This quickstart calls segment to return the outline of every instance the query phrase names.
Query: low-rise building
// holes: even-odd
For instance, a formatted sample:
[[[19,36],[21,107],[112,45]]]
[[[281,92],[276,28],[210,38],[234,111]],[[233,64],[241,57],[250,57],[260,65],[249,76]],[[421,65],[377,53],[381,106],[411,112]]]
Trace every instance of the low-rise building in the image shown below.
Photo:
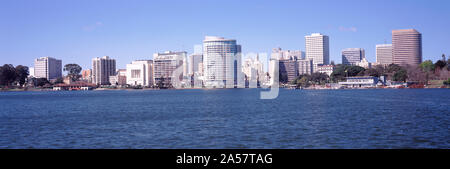
[[[57,91],[64,90],[91,90],[95,88],[97,86],[94,84],[81,81],[76,81],[78,82],[73,82],[69,84],[62,83],[54,85],[53,88],[53,90]]]
[[[347,78],[346,82],[339,82],[339,85],[349,88],[366,88],[377,87],[380,82],[380,80],[378,77],[368,76],[356,76],[354,77],[347,77]]]
[[[110,76],[109,78],[109,82],[112,84],[110,85],[117,86],[125,86],[127,83],[127,70],[125,69],[119,69],[116,73],[116,75],[114,76]]]

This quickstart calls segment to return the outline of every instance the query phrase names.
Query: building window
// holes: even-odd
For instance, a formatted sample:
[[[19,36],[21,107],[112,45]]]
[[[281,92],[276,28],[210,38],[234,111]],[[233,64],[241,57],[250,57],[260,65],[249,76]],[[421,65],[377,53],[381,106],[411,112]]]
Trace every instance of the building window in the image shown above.
[[[131,70],[131,78],[140,78],[140,70]]]

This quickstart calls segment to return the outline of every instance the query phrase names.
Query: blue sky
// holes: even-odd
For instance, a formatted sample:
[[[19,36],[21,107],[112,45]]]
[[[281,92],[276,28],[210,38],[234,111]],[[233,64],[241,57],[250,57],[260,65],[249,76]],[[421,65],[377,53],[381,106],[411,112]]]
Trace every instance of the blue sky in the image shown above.
[[[236,39],[242,46],[243,52],[261,52],[270,53],[271,49],[277,47],[293,50],[305,50],[304,35],[319,32],[330,36],[330,50],[331,60],[341,64],[341,50],[345,48],[364,48],[369,62],[375,62],[375,44],[391,43],[391,30],[396,29],[414,28],[423,34],[423,54],[424,60],[430,59],[434,61],[440,59],[442,54],[450,55],[450,0],[316,0],[312,1],[288,0],[163,0],[36,0],[0,0],[0,64],[10,63],[32,66],[35,58],[43,56],[51,56],[63,60],[63,64],[78,63],[84,68],[91,68],[91,58],[107,55],[116,59],[118,68],[124,68],[127,63],[137,59],[151,59],[153,53],[169,50],[177,51],[185,50],[191,53],[195,44],[201,44],[205,35],[221,36]]]

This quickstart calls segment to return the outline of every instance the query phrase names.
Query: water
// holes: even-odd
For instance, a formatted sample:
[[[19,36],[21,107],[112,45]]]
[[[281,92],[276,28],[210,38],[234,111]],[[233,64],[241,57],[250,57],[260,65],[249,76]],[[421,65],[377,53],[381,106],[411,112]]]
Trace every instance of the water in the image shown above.
[[[149,91],[100,91],[26,92],[0,92],[0,148],[446,148],[450,148],[450,90],[446,89],[327,90],[280,90],[280,96],[274,100],[259,100],[259,89],[232,89],[228,90],[171,90]]]

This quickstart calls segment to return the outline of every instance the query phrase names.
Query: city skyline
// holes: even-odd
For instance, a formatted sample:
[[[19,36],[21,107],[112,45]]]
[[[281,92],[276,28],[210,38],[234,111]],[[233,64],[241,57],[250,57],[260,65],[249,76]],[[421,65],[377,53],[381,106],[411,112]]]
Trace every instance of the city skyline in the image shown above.
[[[446,1],[408,1],[407,5],[399,1],[377,1],[359,5],[353,1],[322,1],[318,2],[264,1],[257,3],[253,1],[227,4],[223,2],[192,1],[188,2],[178,1],[173,3],[134,1],[130,2],[80,1],[70,3],[54,1],[31,2],[27,1],[7,1],[0,13],[5,21],[0,29],[0,35],[5,38],[0,39],[0,62],[33,67],[33,59],[48,56],[63,60],[63,64],[78,63],[85,69],[89,69],[91,57],[111,56],[116,59],[118,68],[123,68],[134,60],[152,59],[153,53],[168,51],[186,51],[191,54],[195,45],[201,45],[203,37],[207,35],[220,36],[238,40],[242,47],[243,56],[249,52],[268,53],[274,48],[280,47],[287,50],[305,50],[304,36],[314,33],[321,33],[330,37],[330,61],[341,64],[340,51],[346,48],[365,48],[368,62],[375,62],[375,45],[380,44],[391,43],[391,30],[414,28],[423,34],[423,60],[439,60],[442,54],[449,54],[448,48],[450,36],[447,30],[450,25],[445,20],[450,14],[444,12]],[[312,16],[307,13],[319,9],[315,4],[323,4],[320,9],[328,12],[322,15]],[[225,17],[219,13],[229,11],[233,8],[233,16],[239,16],[238,20]],[[174,14],[160,14],[169,4],[173,6]],[[339,10],[358,7],[354,13],[338,13]],[[218,10],[217,15],[206,16],[202,14]],[[106,12],[120,8],[120,15]],[[277,23],[287,26],[276,26],[278,31],[272,31]],[[190,25],[191,29],[175,25]],[[207,18],[206,24],[197,24],[203,21]],[[105,9],[97,8],[105,4]],[[26,11],[39,11],[37,14]],[[181,15],[186,13],[191,10],[187,16]],[[389,2],[390,6],[386,6],[385,2]],[[235,20],[235,24],[227,24]],[[351,19],[363,20],[356,22]],[[360,16],[355,15],[359,10]],[[216,16],[218,20],[212,20]]]

